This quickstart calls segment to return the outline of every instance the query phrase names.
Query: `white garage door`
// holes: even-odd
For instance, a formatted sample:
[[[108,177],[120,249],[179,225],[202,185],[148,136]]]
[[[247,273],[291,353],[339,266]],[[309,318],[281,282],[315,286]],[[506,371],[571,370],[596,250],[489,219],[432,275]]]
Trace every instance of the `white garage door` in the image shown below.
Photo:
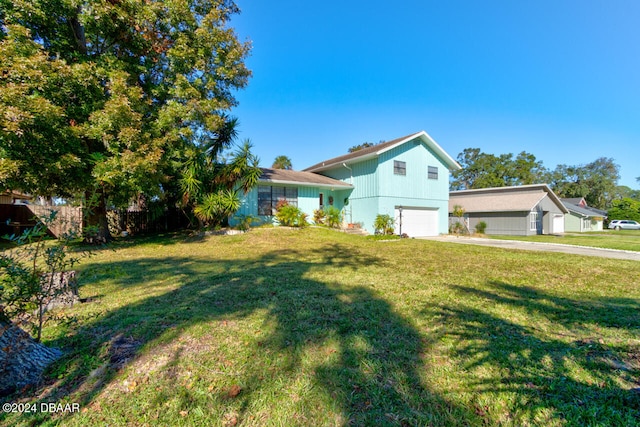
[[[438,219],[438,210],[429,209],[409,208],[403,207],[402,212],[402,224],[400,224],[400,211],[397,207],[395,210],[396,228],[396,234],[401,232],[411,237],[432,236],[436,236],[439,234]]]
[[[564,215],[559,215],[555,214],[553,218],[552,227],[552,233],[555,234],[564,233]]]

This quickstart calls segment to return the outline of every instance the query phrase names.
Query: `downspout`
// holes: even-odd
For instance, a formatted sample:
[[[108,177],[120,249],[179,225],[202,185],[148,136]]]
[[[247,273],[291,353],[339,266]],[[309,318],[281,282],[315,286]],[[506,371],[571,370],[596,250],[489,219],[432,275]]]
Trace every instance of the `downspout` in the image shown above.
[[[347,164],[343,162],[342,165],[350,171],[350,183],[353,188],[353,178],[352,169],[346,165]],[[349,223],[353,223],[352,216],[352,205],[350,202],[349,207],[349,216],[350,218]]]

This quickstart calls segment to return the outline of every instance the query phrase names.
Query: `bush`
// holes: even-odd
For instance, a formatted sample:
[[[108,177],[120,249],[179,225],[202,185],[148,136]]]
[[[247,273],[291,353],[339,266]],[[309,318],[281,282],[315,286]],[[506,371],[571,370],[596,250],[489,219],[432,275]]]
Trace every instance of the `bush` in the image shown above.
[[[487,223],[483,221],[478,222],[475,227],[476,232],[480,234],[484,234],[487,226]]]
[[[374,224],[375,234],[390,235],[394,233],[394,219],[390,215],[384,214],[378,214],[375,219]]]
[[[618,220],[622,219],[633,220],[640,222],[640,201],[629,198],[624,198],[620,200],[614,200],[611,207],[608,212],[608,220]]]
[[[222,190],[215,193],[206,194],[200,202],[195,206],[194,211],[195,216],[206,225],[216,227],[221,225],[231,215],[237,211],[240,207],[241,202],[237,191],[227,190]]]
[[[253,224],[257,224],[261,222],[260,218],[250,215],[237,215],[235,218],[237,222],[236,229],[243,231],[248,231]]]
[[[466,227],[461,222],[457,221],[455,223],[451,224],[449,232],[452,233],[459,234],[457,235],[462,234],[466,232]]]
[[[313,212],[313,220],[315,224],[320,225],[324,224],[325,223],[326,215],[325,211],[321,209],[315,209]]]
[[[298,227],[303,227],[308,225],[307,215],[301,211],[298,207],[284,203],[278,202],[277,209],[275,217],[279,224],[283,226]]]
[[[57,299],[75,293],[75,273],[68,271],[79,261],[82,254],[72,253],[69,243],[77,237],[72,234],[65,235],[57,242],[47,242],[46,237],[48,227],[55,222],[57,211],[52,211],[50,215],[41,217],[35,227],[26,230],[19,236],[3,236],[17,245],[15,249],[8,249],[0,254],[0,320],[5,321],[17,320],[29,324],[36,339],[40,341],[42,329],[45,322],[47,309],[55,304]]]
[[[325,208],[325,223],[330,227],[335,228],[339,228],[342,221],[341,213],[340,210],[333,206],[328,206],[330,207]]]

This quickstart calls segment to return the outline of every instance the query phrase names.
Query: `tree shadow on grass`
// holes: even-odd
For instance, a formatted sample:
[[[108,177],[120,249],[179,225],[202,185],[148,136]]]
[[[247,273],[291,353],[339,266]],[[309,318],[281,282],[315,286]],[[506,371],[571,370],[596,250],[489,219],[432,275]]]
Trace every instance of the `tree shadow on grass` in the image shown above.
[[[462,367],[469,377],[468,382],[487,413],[507,411],[507,420],[515,425],[542,424],[553,419],[569,425],[638,425],[640,418],[640,395],[637,388],[640,382],[640,343],[636,340],[613,339],[611,329],[616,329],[624,335],[636,334],[640,326],[640,302],[634,299],[616,298],[601,298],[584,300],[561,297],[534,288],[499,282],[489,282],[486,290],[456,285],[451,287],[460,295],[457,304],[425,308],[424,313],[439,318],[441,336],[446,336],[453,341],[452,358],[464,361]],[[512,396],[513,403],[507,408],[493,408],[486,398],[497,393]],[[522,319],[539,319],[542,324],[522,324]],[[495,372],[488,377],[478,373],[487,371]],[[599,335],[603,330],[607,330],[605,340]]]
[[[112,386],[134,394],[135,383],[115,384],[120,368],[139,364],[140,376],[163,375],[176,387],[159,389],[154,397],[146,401],[145,414],[155,414],[151,421],[162,423],[166,414],[165,402],[178,398],[185,417],[203,417],[184,421],[196,424],[209,420],[208,424],[316,424],[312,418],[331,408],[340,416],[322,423],[364,425],[455,425],[478,424],[481,420],[476,414],[447,400],[426,385],[422,356],[431,344],[368,287],[349,283],[344,276],[356,272],[361,266],[381,264],[381,259],[359,253],[351,247],[338,244],[305,251],[273,250],[257,258],[229,259],[209,259],[185,257],[148,258],[99,264],[98,268],[105,271],[90,277],[99,282],[111,272],[116,285],[139,293],[146,290],[148,295],[114,310],[104,312],[93,320],[87,319],[68,336],[48,344],[65,348],[69,355],[56,366],[65,378],[50,389],[41,401],[59,400],[71,396],[83,396],[82,408],[91,408],[97,396]],[[196,369],[193,353],[200,352],[205,357],[216,359],[220,364],[202,360],[209,371],[216,368],[222,376],[229,375],[228,388],[214,388],[206,399],[198,395],[203,390],[180,386],[184,372],[177,372],[171,368],[189,354]],[[270,419],[259,406],[268,394],[283,393],[280,389],[289,390],[292,404],[281,397],[274,402],[292,406],[291,412],[272,410],[285,419]],[[257,314],[264,313],[263,331],[227,330]],[[242,348],[246,354],[244,362],[225,352],[225,346],[216,340],[233,339],[230,352]],[[207,419],[208,411],[217,415],[228,405],[235,419]],[[200,325],[207,325],[201,338],[184,338]],[[307,397],[304,386],[314,390],[312,399]],[[291,387],[297,383],[305,384],[300,390]]]

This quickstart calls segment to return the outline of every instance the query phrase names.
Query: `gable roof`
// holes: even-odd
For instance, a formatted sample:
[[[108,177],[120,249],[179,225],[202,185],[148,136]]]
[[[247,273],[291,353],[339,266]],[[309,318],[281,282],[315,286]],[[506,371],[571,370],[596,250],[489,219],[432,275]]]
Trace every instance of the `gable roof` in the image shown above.
[[[562,198],[561,201],[566,204],[567,203],[575,205],[580,206],[586,207],[586,200],[582,197],[578,197],[574,198]]]
[[[350,153],[329,159],[304,169],[304,171],[313,172],[319,172],[344,164],[351,164],[368,159],[377,157],[381,154],[405,143],[418,138],[436,153],[448,167],[451,170],[461,169],[460,165],[448,154],[424,131],[420,131],[400,138],[385,142]]]
[[[580,215],[586,217],[592,217],[603,216],[588,210],[575,204],[563,201],[563,202],[565,206],[570,212],[579,214]]]
[[[606,217],[608,212],[595,208],[588,206],[582,206],[575,203],[575,200],[579,201],[585,198],[563,198],[561,200],[565,206],[569,211],[574,212],[581,215],[589,217]]]
[[[268,183],[287,184],[291,185],[315,187],[328,188],[334,188],[349,189],[354,187],[352,185],[341,181],[318,174],[309,172],[267,168],[261,168],[262,172],[258,182]]]
[[[543,198],[548,196],[560,209],[564,213],[568,213],[567,209],[560,200],[546,184],[534,184],[529,185],[506,187],[497,187],[481,189],[454,191],[450,192],[449,205],[449,212],[453,211],[453,208],[456,204],[462,206],[466,212],[502,212],[531,211]]]

